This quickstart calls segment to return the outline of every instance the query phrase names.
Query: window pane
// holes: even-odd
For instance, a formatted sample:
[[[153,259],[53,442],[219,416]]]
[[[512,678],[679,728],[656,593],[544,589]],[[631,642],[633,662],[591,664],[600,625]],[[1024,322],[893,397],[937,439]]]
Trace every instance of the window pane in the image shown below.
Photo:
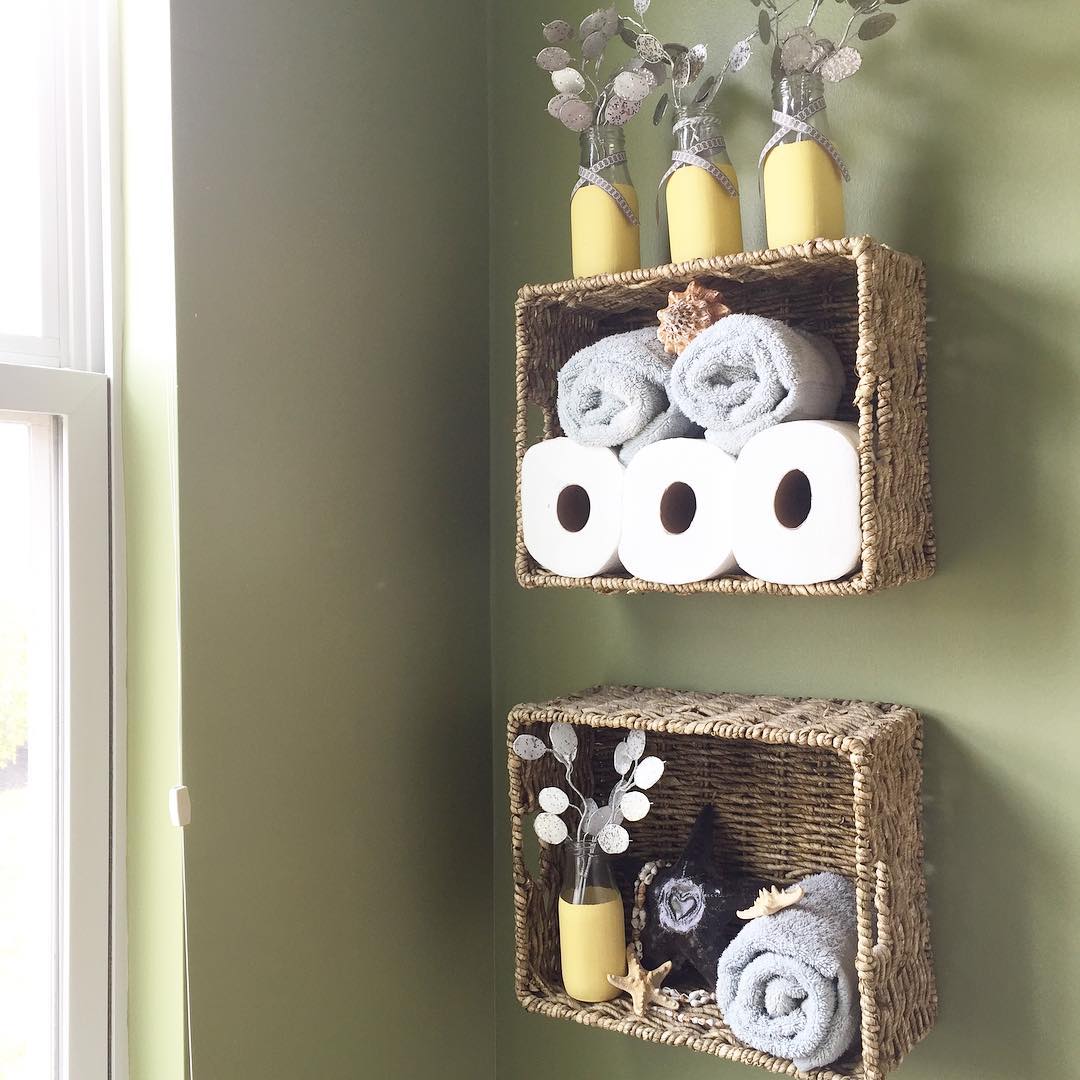
[[[48,417],[5,421],[0,413],[0,618],[0,1076],[8,1080],[49,1080],[56,1075],[57,945],[58,790],[55,583],[55,488],[52,455],[52,425]]]
[[[56,185],[52,106],[54,96],[52,60],[43,47],[51,4],[21,0],[0,0],[0,144],[3,148],[3,166],[0,170],[0,336],[53,337],[56,333]]]

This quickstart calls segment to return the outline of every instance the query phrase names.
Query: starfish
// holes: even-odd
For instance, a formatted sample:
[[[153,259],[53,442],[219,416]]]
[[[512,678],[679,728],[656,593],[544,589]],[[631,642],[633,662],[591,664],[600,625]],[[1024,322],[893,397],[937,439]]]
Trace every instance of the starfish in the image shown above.
[[[655,1002],[669,1009],[678,1009],[678,1000],[669,995],[661,994],[658,990],[673,966],[670,960],[651,970],[643,967],[639,960],[635,949],[632,945],[627,948],[627,975],[623,976],[609,974],[607,978],[611,985],[631,996],[635,1015],[644,1016],[648,1004]]]

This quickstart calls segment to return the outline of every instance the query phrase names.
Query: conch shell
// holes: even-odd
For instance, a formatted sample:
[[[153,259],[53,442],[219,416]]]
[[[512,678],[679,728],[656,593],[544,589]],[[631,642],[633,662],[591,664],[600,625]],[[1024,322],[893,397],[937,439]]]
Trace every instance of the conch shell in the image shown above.
[[[700,333],[724,316],[730,314],[730,310],[723,302],[720,292],[693,280],[683,292],[670,291],[668,295],[668,306],[656,312],[660,325],[656,333],[668,354],[677,355]]]
[[[753,905],[749,908],[737,911],[738,917],[744,920],[750,920],[763,916],[770,915],[798,903],[804,897],[804,890],[800,885],[796,884],[782,891],[775,886],[768,889],[761,889]]]

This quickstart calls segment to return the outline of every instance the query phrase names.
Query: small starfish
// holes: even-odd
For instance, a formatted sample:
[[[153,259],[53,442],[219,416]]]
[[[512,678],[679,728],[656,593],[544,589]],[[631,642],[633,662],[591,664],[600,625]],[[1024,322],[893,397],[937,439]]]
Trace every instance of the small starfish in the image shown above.
[[[635,1015],[644,1016],[648,1004],[655,1002],[668,1009],[677,1009],[679,1004],[677,999],[669,995],[661,994],[659,988],[671,970],[673,964],[670,960],[665,962],[655,969],[649,970],[643,967],[638,958],[635,948],[631,945],[627,949],[627,959],[628,973],[624,976],[610,974],[606,977],[611,985],[631,996]]]

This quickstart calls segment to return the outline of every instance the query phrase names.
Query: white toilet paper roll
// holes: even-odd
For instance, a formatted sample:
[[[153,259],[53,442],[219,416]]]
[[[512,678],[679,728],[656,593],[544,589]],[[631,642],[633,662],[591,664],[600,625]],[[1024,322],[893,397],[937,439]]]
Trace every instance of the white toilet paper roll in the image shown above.
[[[732,552],[732,501],[736,458],[700,439],[678,438],[654,443],[637,452],[627,468],[623,504],[623,528],[619,551],[621,561],[630,573],[645,580],[675,585],[716,577],[736,568]]]
[[[857,425],[832,421],[807,420],[783,423],[753,436],[740,453],[736,470],[734,552],[738,564],[749,575],[778,584],[801,585],[840,579],[859,566],[861,553],[860,486]]]
[[[525,452],[521,469],[521,504],[523,537],[526,548],[539,565],[554,573],[571,577],[592,577],[617,568],[625,471],[615,452],[609,448],[580,446],[564,436],[535,444]]]

